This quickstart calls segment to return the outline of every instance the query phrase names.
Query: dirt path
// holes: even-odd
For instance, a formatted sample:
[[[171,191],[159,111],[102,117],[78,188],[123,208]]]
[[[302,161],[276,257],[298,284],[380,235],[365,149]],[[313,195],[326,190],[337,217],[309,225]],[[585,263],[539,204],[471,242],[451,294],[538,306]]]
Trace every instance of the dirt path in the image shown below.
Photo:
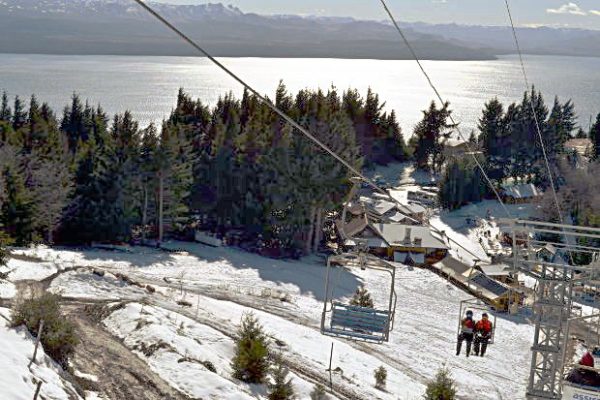
[[[98,377],[98,381],[90,384],[92,388],[109,400],[191,400],[188,396],[182,394],[171,387],[149,368],[147,364],[135,355],[116,338],[106,331],[86,314],[83,303],[78,305],[65,305],[63,309],[69,319],[75,323],[80,343],[77,347],[72,363],[75,370]]]

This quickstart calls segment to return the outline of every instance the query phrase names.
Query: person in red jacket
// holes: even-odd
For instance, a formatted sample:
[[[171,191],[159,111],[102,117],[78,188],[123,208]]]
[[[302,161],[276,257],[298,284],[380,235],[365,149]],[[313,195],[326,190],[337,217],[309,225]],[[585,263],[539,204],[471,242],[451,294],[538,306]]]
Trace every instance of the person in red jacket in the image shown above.
[[[469,357],[474,333],[475,323],[473,319],[473,313],[471,310],[467,310],[465,318],[461,320],[461,327],[460,332],[458,336],[456,356],[460,355],[462,344],[462,342],[466,340],[467,344],[466,351],[466,356]]]
[[[474,348],[474,352],[476,356],[484,356],[490,339],[491,339],[493,328],[491,321],[490,321],[487,313],[482,313],[482,319],[475,324],[474,333],[475,331]]]

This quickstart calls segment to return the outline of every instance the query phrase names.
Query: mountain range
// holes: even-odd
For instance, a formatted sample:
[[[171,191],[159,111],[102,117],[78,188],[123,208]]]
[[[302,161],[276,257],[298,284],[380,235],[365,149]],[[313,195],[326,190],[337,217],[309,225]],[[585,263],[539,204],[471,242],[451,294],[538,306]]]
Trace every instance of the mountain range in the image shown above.
[[[155,9],[216,56],[255,57],[314,57],[343,58],[410,59],[411,55],[392,26],[386,22],[357,20],[352,18],[320,17],[304,17],[292,15],[261,15],[243,12],[238,8],[221,4],[177,5],[150,3]],[[175,55],[182,56],[196,55],[195,51],[152,18],[132,0],[0,0],[0,52],[56,54]],[[404,24],[407,36],[421,58],[440,60],[481,60],[492,59],[497,55],[514,52],[511,33],[507,27],[414,24]],[[600,31],[542,28],[519,28],[519,34],[525,51],[536,54],[600,56]]]

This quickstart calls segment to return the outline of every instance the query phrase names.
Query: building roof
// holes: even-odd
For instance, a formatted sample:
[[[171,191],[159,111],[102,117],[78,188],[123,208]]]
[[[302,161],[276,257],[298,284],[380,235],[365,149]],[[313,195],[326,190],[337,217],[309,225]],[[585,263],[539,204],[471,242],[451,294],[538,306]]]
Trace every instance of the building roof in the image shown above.
[[[491,265],[480,265],[479,268],[482,272],[488,276],[494,277],[495,276],[508,276],[512,272],[512,268],[508,265],[504,264],[495,264]]]
[[[416,247],[438,249],[448,249],[448,246],[444,243],[443,239],[431,231],[428,227],[420,226],[414,226],[398,224],[372,224],[372,226],[387,243],[393,246]],[[420,239],[420,243],[418,243],[418,239]]]
[[[491,293],[497,297],[504,295],[509,289],[509,288],[495,280],[486,275],[482,273],[478,273],[471,277],[469,282],[475,284],[480,287]]]
[[[512,186],[507,185],[503,186],[503,191],[506,196],[512,197],[518,199],[523,199],[536,197],[540,196],[544,193],[533,184],[519,184],[517,185],[510,185]]]
[[[388,201],[383,200],[379,200],[377,201],[376,201],[372,204],[370,206],[377,214],[382,215],[386,214],[397,206],[393,203]]]
[[[592,141],[588,138],[576,138],[565,141],[564,148],[577,151],[580,155],[585,155],[587,151],[592,145]]]
[[[368,226],[368,223],[366,217],[362,216],[354,218],[348,223],[344,224],[340,219],[336,220],[336,224],[339,232],[348,237],[352,237],[361,232]]]
[[[391,197],[399,203],[402,204],[407,204],[408,202],[408,195],[409,191],[407,190],[388,190],[389,193]]]
[[[425,255],[424,253],[402,252],[394,252],[394,260],[395,262],[406,263],[411,261],[411,259],[413,263],[420,264],[424,264],[425,262]]]
[[[452,276],[465,275],[472,267],[453,257],[448,256],[433,266],[441,270],[445,273]]]

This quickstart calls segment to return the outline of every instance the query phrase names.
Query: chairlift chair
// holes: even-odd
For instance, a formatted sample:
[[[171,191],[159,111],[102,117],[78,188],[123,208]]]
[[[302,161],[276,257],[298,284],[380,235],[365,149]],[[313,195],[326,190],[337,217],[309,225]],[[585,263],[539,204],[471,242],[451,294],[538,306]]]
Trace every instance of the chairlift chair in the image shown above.
[[[340,233],[344,242],[351,241],[354,245],[354,251],[328,257],[327,262],[327,270],[325,286],[325,296],[321,321],[321,334],[379,343],[389,341],[389,334],[393,327],[394,316],[397,299],[395,291],[395,277],[396,269],[393,264],[369,254],[369,248],[367,243],[364,239],[352,237],[346,233],[344,227],[350,201],[357,197],[363,180],[358,177],[349,179],[353,184],[347,200],[344,205],[341,217]],[[338,265],[338,280],[342,269],[346,267],[357,267],[363,269],[373,269],[389,273],[391,277],[389,300],[387,309],[380,309],[351,305],[336,301],[334,293],[338,281],[332,282],[331,275],[332,264]]]
[[[595,313],[590,315],[572,318],[567,323],[565,337],[571,337],[571,326],[573,322],[578,321],[584,324],[587,328],[584,332],[584,342],[596,361],[596,367],[587,367],[576,365],[575,360],[567,360],[567,351],[563,352],[562,359],[562,400],[577,400],[579,399],[600,400],[600,387],[587,385],[568,378],[569,374],[575,369],[582,369],[593,373],[600,374],[600,369],[597,364],[598,353],[598,348],[600,345],[600,314]]]
[[[345,253],[340,255],[330,256],[327,261],[325,296],[321,322],[321,333],[325,335],[348,338],[354,340],[380,343],[389,341],[389,334],[393,329],[395,311],[397,298],[394,287],[396,270],[394,265],[371,255],[363,253],[357,254]],[[337,275],[338,279],[342,268],[355,267],[363,269],[372,269],[382,271],[390,274],[391,282],[388,307],[384,309],[357,306],[344,303],[335,300],[335,288],[338,281],[332,281],[331,275],[332,264],[337,264],[340,269]]]
[[[465,316],[467,310],[477,311],[481,311],[482,314],[487,313],[489,317],[492,322],[492,330],[488,345],[494,344],[496,327],[496,317],[495,313],[492,313],[493,309],[481,300],[477,299],[469,299],[461,301],[458,321],[457,328],[457,335],[461,333],[461,324],[462,320]]]

